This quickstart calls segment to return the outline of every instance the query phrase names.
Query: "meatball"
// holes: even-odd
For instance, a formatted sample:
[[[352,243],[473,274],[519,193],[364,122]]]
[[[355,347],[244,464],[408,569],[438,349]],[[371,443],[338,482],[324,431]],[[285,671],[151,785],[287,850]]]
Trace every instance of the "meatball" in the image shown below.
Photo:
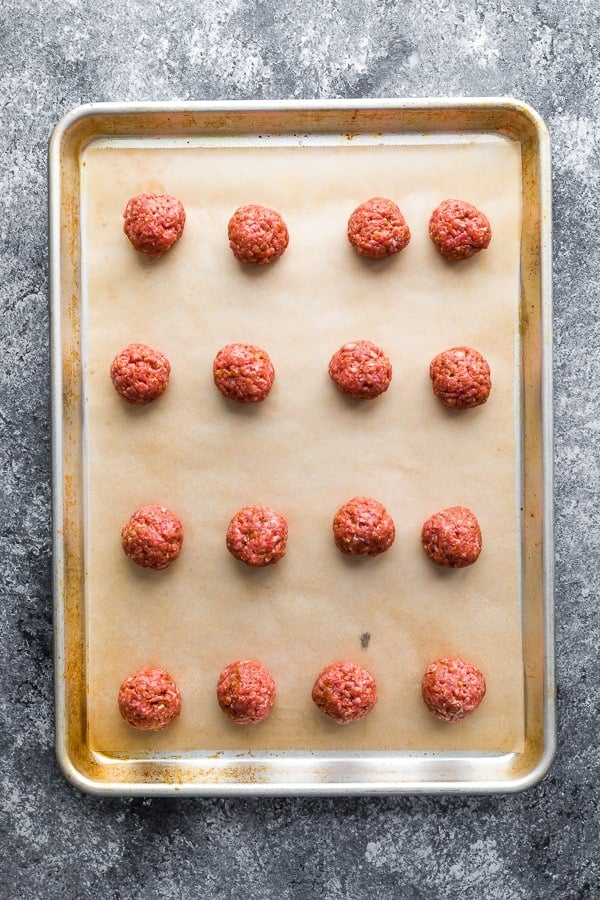
[[[126,401],[131,404],[142,405],[148,404],[163,394],[167,387],[171,369],[169,361],[164,354],[142,343],[132,343],[119,352],[112,362],[110,369],[110,376],[117,393]]]
[[[333,521],[333,532],[336,545],[341,552],[348,555],[375,557],[389,549],[395,538],[395,528],[393,520],[382,504],[376,500],[365,497],[355,497],[343,505],[337,512]]]
[[[129,199],[125,209],[123,230],[134,248],[138,251],[157,258],[170,249],[182,236],[186,217],[184,208],[179,200],[167,194],[144,193]]]
[[[423,525],[421,537],[423,547],[429,558],[439,565],[448,568],[463,568],[476,562],[482,549],[482,536],[478,520],[470,509],[458,505],[443,510],[431,516]]]
[[[288,229],[281,215],[274,210],[254,204],[239,207],[228,222],[228,236],[231,249],[238,260],[245,263],[260,265],[271,263],[281,256],[287,248],[289,240]]]
[[[272,709],[276,696],[276,685],[269,671],[256,660],[240,660],[230,664],[220,673],[216,688],[217,699],[220,707],[235,725],[249,725],[256,724],[266,718]]]
[[[486,683],[482,671],[472,663],[459,658],[443,658],[435,661],[426,670],[422,680],[421,689],[422,698],[430,712],[440,719],[447,722],[458,722],[474,711],[480,704],[486,692]]]
[[[378,699],[376,683],[370,672],[362,666],[351,662],[343,661],[329,665],[320,672],[312,688],[312,699],[321,711],[339,725],[345,725],[364,717],[373,709]]]
[[[288,532],[288,526],[284,517],[273,509],[262,505],[243,507],[231,520],[226,535],[227,550],[237,559],[252,567],[263,567],[277,562],[285,555]]]
[[[173,678],[161,667],[148,667],[137,671],[124,680],[120,687],[118,695],[118,704],[121,715],[129,725],[140,730],[157,731],[164,729],[179,716],[181,709],[181,698],[179,690]]]
[[[447,407],[458,409],[473,408],[484,404],[488,399],[491,389],[490,366],[480,352],[470,347],[454,347],[439,354],[430,362],[430,376],[434,393]]]
[[[410,230],[398,206],[390,200],[382,197],[375,197],[363,203],[356,208],[349,218],[347,230],[348,239],[358,253],[369,258],[378,259],[388,257],[401,251],[407,246],[410,240]]]
[[[244,343],[235,343],[224,346],[217,354],[213,363],[213,375],[215,385],[223,395],[229,399],[243,403],[253,403],[262,402],[268,395],[274,382],[275,372],[268,353],[256,345]]]
[[[449,199],[442,202],[432,213],[429,223],[429,235],[440,254],[449,260],[456,261],[467,259],[479,251],[488,248],[491,238],[491,226],[486,216],[474,206],[464,201]]]
[[[382,349],[366,339],[345,343],[332,357],[329,364],[329,375],[343,393],[354,398],[365,399],[374,399],[387,390],[390,384],[392,376],[392,367],[389,359]]]
[[[178,517],[164,506],[156,505],[148,505],[140,508],[132,515],[121,531],[121,541],[124,552],[133,562],[145,568],[160,570],[167,568],[179,556],[183,541],[183,527]]]

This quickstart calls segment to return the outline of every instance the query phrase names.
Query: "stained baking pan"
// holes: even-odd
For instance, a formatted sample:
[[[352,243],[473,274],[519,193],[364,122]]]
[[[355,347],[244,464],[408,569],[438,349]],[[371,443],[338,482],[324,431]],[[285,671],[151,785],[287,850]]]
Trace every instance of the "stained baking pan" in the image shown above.
[[[54,485],[54,582],[57,757],[66,776],[83,790],[108,794],[182,795],[503,792],[522,790],[541,779],[552,761],[555,739],[553,646],[550,164],[548,132],[534,110],[511,99],[269,103],[97,104],[75,110],[56,126],[50,143],[50,198]],[[485,669],[489,692],[476,714],[456,726],[440,723],[423,710],[418,676],[432,658],[449,655],[472,657]],[[119,548],[119,525],[144,502],[161,502],[180,511],[186,533],[182,558],[166,573],[135,572]],[[268,345],[277,373],[274,393],[259,411],[231,410],[211,385],[211,361],[218,347],[238,339]],[[488,404],[461,417],[447,415],[432,395],[426,370],[431,356],[450,345],[478,345],[492,366],[493,388]],[[116,692],[123,677],[144,664],[162,664],[176,677],[183,693],[183,712],[175,726],[150,736],[133,731],[117,715]],[[282,563],[260,572],[243,572],[224,550],[224,529],[236,507],[263,501],[284,510],[290,525],[289,551]],[[279,695],[270,719],[255,728],[235,728],[220,715],[213,692],[219,670],[233,658],[258,656],[274,673]],[[170,192],[181,198],[188,213],[184,238],[159,262],[140,259],[121,233],[125,200],[142,191]],[[370,716],[344,729],[325,720],[310,702],[310,688],[319,669],[341,657],[365,664],[377,677],[380,700]],[[353,493],[382,499],[396,521],[397,541],[383,557],[354,565],[337,554],[330,535],[332,513]],[[473,507],[483,527],[484,550],[475,567],[440,575],[419,547],[420,525],[430,512],[454,503]],[[436,255],[427,235],[427,216],[446,195],[469,200],[488,212],[494,230],[491,248],[467,263],[451,266]],[[327,377],[327,359],[343,342],[361,337],[372,339],[389,351],[395,374],[386,396],[357,406],[341,400]],[[245,202],[259,202],[285,213],[291,245],[276,265],[249,272],[234,260],[225,239],[228,216]],[[107,368],[115,352],[138,339],[167,351],[174,370],[167,394],[149,409],[126,411],[111,386]],[[379,194],[398,201],[412,229],[411,243],[398,257],[381,263],[358,259],[344,237],[348,215],[359,202]]]

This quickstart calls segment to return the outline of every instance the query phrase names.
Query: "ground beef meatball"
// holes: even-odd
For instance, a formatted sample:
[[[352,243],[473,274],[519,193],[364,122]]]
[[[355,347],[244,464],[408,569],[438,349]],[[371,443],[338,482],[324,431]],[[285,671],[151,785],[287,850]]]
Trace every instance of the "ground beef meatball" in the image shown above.
[[[478,520],[470,509],[458,505],[443,510],[431,516],[423,525],[421,538],[423,547],[427,555],[438,565],[448,568],[463,568],[476,562],[482,549],[482,536]]]
[[[312,699],[321,711],[339,725],[345,725],[362,718],[368,714],[376,704],[378,699],[376,683],[370,672],[362,666],[351,662],[343,661],[328,666],[321,671],[312,687]]]
[[[166,194],[143,193],[129,200],[124,211],[124,232],[135,249],[152,257],[159,257],[171,248],[182,235],[186,217],[184,208],[179,200]]]
[[[464,201],[449,199],[442,202],[432,213],[429,224],[429,235],[440,254],[449,260],[456,261],[467,259],[479,251],[487,248],[491,239],[491,226],[486,216],[475,207]]]
[[[378,259],[388,257],[401,251],[407,246],[410,240],[410,230],[398,206],[391,200],[380,197],[375,197],[359,205],[350,216],[347,229],[348,239],[358,253],[369,258]]]
[[[337,512],[333,521],[333,532],[336,545],[341,552],[348,555],[375,557],[389,549],[395,538],[395,528],[393,520],[382,504],[376,500],[365,497],[355,497],[343,505]]]
[[[131,404],[142,405],[148,404],[163,394],[167,387],[171,369],[170,363],[164,354],[142,343],[134,343],[127,346],[116,355],[110,367],[110,375],[114,386],[118,394],[126,401]]]
[[[179,690],[173,678],[161,667],[148,667],[140,670],[129,676],[120,686],[118,697],[118,704],[121,715],[129,725],[140,730],[157,731],[164,729],[179,716],[181,709],[181,698]]]
[[[243,403],[253,403],[262,402],[268,395],[274,382],[275,372],[268,353],[256,345],[244,343],[234,343],[225,346],[217,353],[213,365],[214,383],[222,394],[229,399]]]
[[[284,517],[273,509],[262,505],[243,507],[231,520],[226,535],[227,550],[237,559],[252,567],[263,567],[277,562],[285,555],[288,532],[288,526]]]
[[[121,541],[124,552],[131,560],[142,567],[157,570],[165,569],[179,556],[183,541],[183,527],[178,517],[164,506],[156,505],[148,505],[138,509],[123,527],[121,533]]]
[[[432,663],[427,669],[423,677],[421,687],[422,697],[428,709],[438,718],[447,722],[458,722],[474,711],[480,704],[486,692],[486,683],[482,671],[472,663],[459,658],[442,658]]]
[[[389,358],[379,347],[367,340],[358,340],[343,345],[332,357],[329,364],[329,375],[343,393],[354,398],[363,399],[373,399],[387,390],[390,384],[392,376],[392,367]]]
[[[251,725],[256,724],[266,718],[272,709],[276,696],[276,685],[269,671],[256,660],[240,660],[230,664],[220,673],[216,688],[217,699],[220,707],[233,723],[239,725]]]
[[[228,226],[228,234],[230,247],[237,259],[245,263],[260,265],[271,263],[281,256],[287,248],[289,240],[288,229],[281,215],[274,210],[255,204],[250,204],[238,208],[229,221]]]
[[[467,347],[455,347],[440,353],[430,362],[430,376],[434,393],[447,407],[458,409],[474,408],[483,404],[488,400],[491,389],[490,367],[486,360],[477,350]]]

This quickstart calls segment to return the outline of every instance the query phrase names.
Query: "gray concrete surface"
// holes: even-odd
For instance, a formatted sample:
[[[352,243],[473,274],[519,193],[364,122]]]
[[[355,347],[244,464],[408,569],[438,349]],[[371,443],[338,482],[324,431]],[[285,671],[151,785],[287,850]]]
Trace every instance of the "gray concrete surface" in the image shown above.
[[[80,0],[0,0],[0,325],[1,637],[0,752],[0,896],[8,898],[350,898],[579,900],[600,897],[598,751],[599,413],[597,386],[600,382],[598,195],[600,164],[600,15],[596,0],[523,2],[464,0],[306,0],[297,3],[254,0]],[[477,798],[297,799],[261,800],[101,800],[82,795],[65,783],[57,768],[53,751],[49,382],[47,297],[46,140],[55,121],[81,102],[105,100],[478,95],[510,94],[531,103],[547,121],[553,136],[554,212],[557,623],[559,743],[555,765],[544,783],[522,795]]]

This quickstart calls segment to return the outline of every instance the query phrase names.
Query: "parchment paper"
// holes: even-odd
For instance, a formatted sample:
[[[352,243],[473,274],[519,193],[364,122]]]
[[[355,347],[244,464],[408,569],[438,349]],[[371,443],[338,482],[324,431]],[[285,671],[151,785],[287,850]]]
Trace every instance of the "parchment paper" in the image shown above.
[[[502,138],[441,145],[306,147],[89,147],[83,156],[85,301],[85,353],[88,738],[91,748],[108,752],[322,749],[519,751],[524,738],[517,483],[517,363],[521,197],[519,145]],[[419,697],[422,672],[434,658],[461,655],[481,666],[487,677],[488,693],[477,713],[456,726],[441,723],[428,713]],[[158,735],[137,732],[122,722],[115,703],[120,682],[138,666],[163,665],[180,685],[184,709],[177,723]],[[494,389],[486,406],[462,414],[446,411],[432,394],[427,366],[437,352],[462,343],[478,348],[490,362]],[[144,571],[127,560],[120,547],[120,527],[139,505],[159,502],[178,512],[185,526],[184,548],[178,561],[163,573]],[[181,199],[188,214],[184,237],[169,255],[154,261],[134,252],[122,232],[122,212],[129,197],[144,191],[169,192]],[[320,668],[342,658],[365,664],[377,678],[380,702],[367,718],[342,729],[316,711],[309,694]],[[271,716],[258,727],[233,727],[217,707],[214,688],[221,668],[237,658],[257,658],[270,669],[277,683],[278,699]],[[288,555],[278,565],[254,571],[233,560],[224,546],[228,520],[242,505],[271,504],[289,519]],[[275,386],[266,403],[246,408],[225,401],[212,384],[212,362],[218,348],[232,341],[255,342],[269,351],[276,370]],[[420,546],[420,526],[430,514],[455,503],[473,508],[480,521],[485,545],[478,563],[462,571],[442,571],[426,558]],[[397,200],[413,232],[409,248],[386,262],[359,259],[346,240],[346,219],[358,203],[377,194]],[[330,525],[338,506],[357,494],[381,500],[394,518],[398,534],[394,546],[378,559],[346,559],[334,547]],[[464,264],[450,265],[438,256],[426,233],[429,214],[447,196],[468,200],[486,211],[494,230],[490,248]],[[227,221],[236,207],[252,201],[279,209],[291,231],[288,252],[273,266],[250,268],[238,264],[227,246]],[[376,401],[349,402],[326,374],[330,356],[342,343],[359,337],[381,344],[392,360],[394,375],[389,391]],[[173,372],[167,394],[147,408],[133,409],[120,400],[109,381],[109,365],[116,352],[132,341],[143,341],[167,353]]]

